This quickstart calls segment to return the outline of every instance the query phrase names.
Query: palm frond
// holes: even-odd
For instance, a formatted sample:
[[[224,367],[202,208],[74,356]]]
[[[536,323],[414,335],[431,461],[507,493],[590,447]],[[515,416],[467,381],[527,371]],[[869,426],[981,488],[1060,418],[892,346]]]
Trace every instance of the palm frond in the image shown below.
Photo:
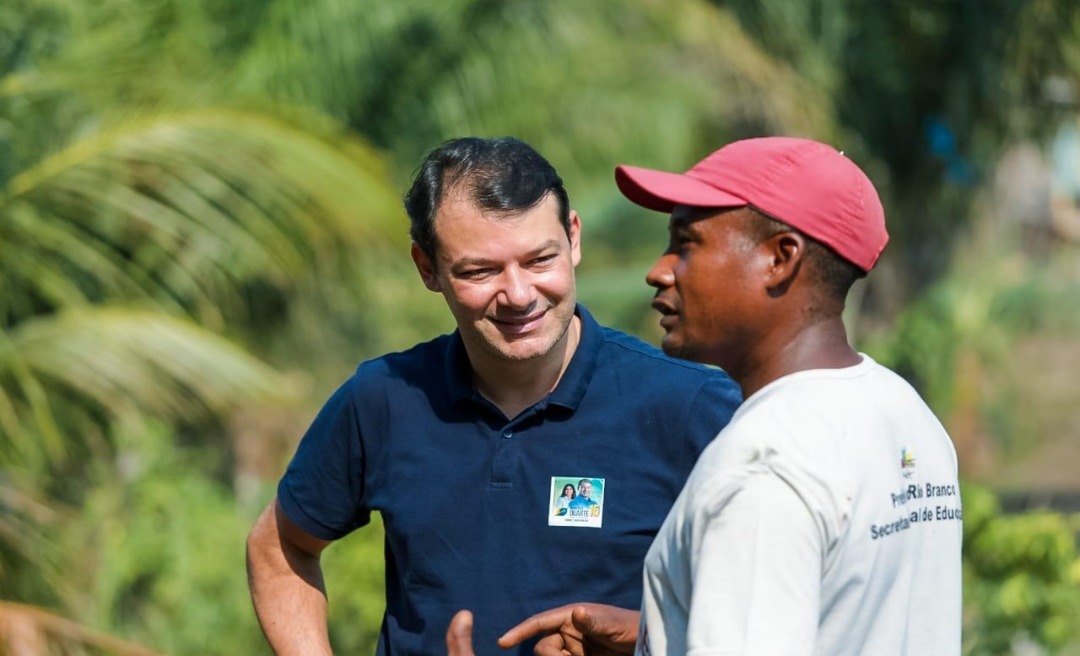
[[[88,403],[108,421],[117,421],[133,411],[165,420],[186,421],[225,413],[245,403],[284,401],[296,393],[296,383],[254,358],[236,345],[189,322],[148,310],[97,307],[71,310],[53,316],[26,321],[8,333],[0,346],[0,392],[7,417],[0,432],[0,451],[10,463],[13,453],[21,454],[17,461],[28,462],[27,453],[43,452],[46,460],[58,458],[69,444],[81,442],[82,436],[69,433],[70,424],[56,424],[56,410],[50,404],[60,402],[67,406]]]
[[[14,656],[35,656],[41,654],[67,654],[86,653],[84,648],[91,648],[93,653],[110,653],[119,656],[161,656],[156,652],[143,646],[116,638],[94,630],[40,608],[27,605],[0,601],[0,652]]]
[[[19,598],[27,594],[28,588],[37,592],[44,590],[57,590],[63,587],[63,578],[60,571],[60,565],[50,552],[49,529],[55,526],[61,518],[67,518],[56,504],[42,501],[40,493],[30,489],[32,485],[16,472],[9,469],[4,475],[0,475],[0,590],[4,598]]]
[[[7,317],[23,316],[37,304],[55,308],[112,298],[147,298],[188,309],[239,306],[238,288],[256,279],[284,289],[311,267],[349,254],[353,249],[394,241],[394,232],[405,234],[398,201],[382,169],[380,157],[364,145],[341,134],[344,148],[301,126],[257,111],[231,108],[158,114],[116,125],[79,140],[11,179],[0,195],[0,212],[11,218],[0,225],[5,247],[0,253]]]

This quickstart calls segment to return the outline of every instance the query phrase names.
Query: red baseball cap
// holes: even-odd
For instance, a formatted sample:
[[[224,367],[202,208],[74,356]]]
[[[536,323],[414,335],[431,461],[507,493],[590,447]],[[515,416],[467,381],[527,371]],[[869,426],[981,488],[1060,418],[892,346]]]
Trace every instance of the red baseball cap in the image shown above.
[[[616,166],[615,176],[618,187],[629,200],[648,209],[670,213],[676,205],[712,208],[740,207],[749,205],[821,242],[864,271],[871,270],[888,241],[883,208],[873,184],[862,170],[840,152],[826,144],[806,139],[782,137],[763,137],[733,142],[712,153],[683,175],[623,165]]]

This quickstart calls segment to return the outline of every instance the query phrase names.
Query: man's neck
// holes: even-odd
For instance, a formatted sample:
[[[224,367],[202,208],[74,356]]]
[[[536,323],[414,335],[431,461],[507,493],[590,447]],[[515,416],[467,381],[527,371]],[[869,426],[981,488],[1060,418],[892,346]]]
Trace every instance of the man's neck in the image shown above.
[[[744,398],[748,398],[754,393],[779,378],[800,371],[815,369],[836,369],[857,365],[862,359],[849,342],[841,318],[835,317],[804,326],[791,333],[771,335],[759,345],[757,358],[751,358],[740,366],[738,372],[728,372],[740,383]]]
[[[513,418],[542,399],[555,388],[570,362],[580,341],[581,319],[575,315],[563,336],[546,355],[537,358],[516,362],[470,355],[475,385],[478,392],[502,411],[507,418]]]

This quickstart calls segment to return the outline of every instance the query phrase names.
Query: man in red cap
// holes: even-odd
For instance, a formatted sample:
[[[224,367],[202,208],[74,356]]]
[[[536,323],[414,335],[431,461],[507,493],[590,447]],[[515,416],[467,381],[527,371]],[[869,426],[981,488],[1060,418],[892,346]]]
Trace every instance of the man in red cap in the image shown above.
[[[553,632],[537,647],[537,653],[629,653],[646,654],[959,654],[961,619],[961,508],[954,447],[941,425],[910,384],[850,346],[841,316],[850,286],[872,269],[888,240],[881,203],[869,178],[841,152],[813,140],[773,137],[740,141],[724,146],[682,175],[619,165],[616,184],[632,202],[670,215],[670,245],[647,275],[664,330],[663,349],[669,354],[722,367],[740,384],[746,400],[733,419],[703,453],[645,558],[642,613],[589,604],[563,607],[530,618],[504,636],[500,644],[511,644],[538,632]]]

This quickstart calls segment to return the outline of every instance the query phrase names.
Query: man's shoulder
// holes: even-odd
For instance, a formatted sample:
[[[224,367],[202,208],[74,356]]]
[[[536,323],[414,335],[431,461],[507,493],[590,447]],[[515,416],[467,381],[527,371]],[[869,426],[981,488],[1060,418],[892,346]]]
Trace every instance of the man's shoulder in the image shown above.
[[[448,352],[452,345],[453,334],[445,334],[400,351],[391,352],[365,360],[359,364],[353,376],[354,382],[365,383],[390,379],[414,379],[418,377],[429,381],[445,369]]]
[[[603,354],[608,358],[622,359],[642,366],[706,376],[727,376],[722,371],[701,364],[679,359],[666,355],[663,351],[639,338],[617,329],[606,326],[599,325],[602,341],[601,348],[607,351]]]
[[[696,389],[708,388],[710,395],[729,400],[733,405],[741,401],[741,391],[737,383],[721,369],[671,357],[658,348],[634,336],[613,328],[601,326],[602,342],[598,359],[602,367],[618,370],[620,374],[632,376],[642,381],[647,381],[655,388],[666,388],[677,394],[685,394]]]

